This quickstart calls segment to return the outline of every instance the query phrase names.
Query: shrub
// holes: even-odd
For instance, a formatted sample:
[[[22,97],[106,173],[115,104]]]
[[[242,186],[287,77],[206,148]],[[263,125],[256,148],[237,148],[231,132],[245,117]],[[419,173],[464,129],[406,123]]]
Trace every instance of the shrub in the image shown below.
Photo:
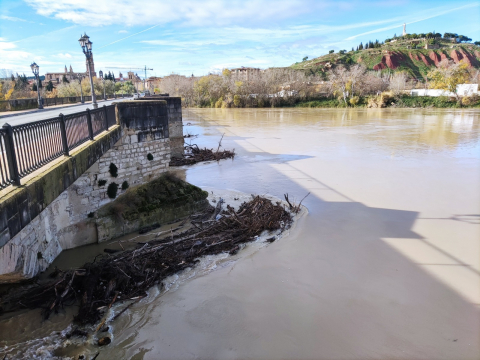
[[[98,186],[104,186],[107,182],[108,181],[103,179],[98,181]]]
[[[334,53],[334,50],[329,50],[329,54]]]
[[[261,98],[259,98],[257,102],[257,106],[261,108],[265,106],[265,103],[263,99]]]
[[[126,181],[125,180],[122,184],[121,188],[123,189],[121,190],[125,190],[129,188],[129,183]]]
[[[479,96],[474,94],[475,95],[470,96],[466,96],[462,97],[461,102],[462,105],[465,106],[470,106],[474,105],[479,102],[480,98]]]
[[[215,106],[215,108],[221,108],[222,106],[222,102],[223,102],[222,98],[220,98],[216,101]]]
[[[240,104],[240,96],[238,95],[234,95],[234,97],[233,101],[234,105],[238,107]]]
[[[153,155],[150,153],[147,154],[147,159],[150,161],[154,160],[153,159]]]
[[[360,101],[360,100],[359,96],[353,96],[349,101],[350,104],[354,106],[356,106]]]
[[[107,189],[107,194],[109,198],[114,199],[115,199],[117,194],[118,188],[118,184],[115,183],[115,182],[111,182],[113,183],[110,183]]]
[[[118,175],[118,169],[116,165],[112,163],[110,163],[109,168],[109,173],[110,173],[112,177],[117,177]]]

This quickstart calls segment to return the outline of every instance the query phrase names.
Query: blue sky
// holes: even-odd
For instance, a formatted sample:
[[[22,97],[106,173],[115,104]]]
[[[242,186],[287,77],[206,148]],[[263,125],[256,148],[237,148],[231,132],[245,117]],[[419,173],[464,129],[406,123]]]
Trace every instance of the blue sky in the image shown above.
[[[266,68],[274,66],[288,66],[306,56],[313,58],[324,54],[331,50],[349,49],[369,40],[382,40],[402,32],[402,23],[407,22],[407,33],[452,32],[468,36],[475,41],[480,41],[480,1],[454,1],[390,0],[378,1],[248,0],[202,0],[148,0],[0,0],[0,68],[30,75],[30,62],[35,61],[39,64],[41,73],[59,71],[71,64],[75,71],[85,71],[85,59],[77,40],[85,31],[92,41],[96,70],[126,71],[130,68],[140,68],[146,65],[153,70],[146,75],[164,76],[172,73],[201,75],[227,68],[243,66]]]

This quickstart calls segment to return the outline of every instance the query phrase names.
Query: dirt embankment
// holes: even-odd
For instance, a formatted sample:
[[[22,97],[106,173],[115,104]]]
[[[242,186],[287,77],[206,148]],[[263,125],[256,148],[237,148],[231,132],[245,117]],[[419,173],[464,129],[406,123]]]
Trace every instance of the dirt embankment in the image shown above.
[[[471,52],[461,48],[459,49],[454,49],[447,55],[443,50],[430,51],[427,57],[422,52],[412,51],[408,52],[408,56],[412,61],[423,62],[426,66],[431,67],[435,66],[438,67],[441,62],[445,60],[452,60],[457,63],[464,61],[471,67],[476,67],[480,66],[480,62],[476,57],[480,58],[480,51]],[[377,70],[390,69],[394,70],[403,65],[406,65],[407,57],[403,52],[387,52],[382,58],[380,62],[373,67],[373,70]]]

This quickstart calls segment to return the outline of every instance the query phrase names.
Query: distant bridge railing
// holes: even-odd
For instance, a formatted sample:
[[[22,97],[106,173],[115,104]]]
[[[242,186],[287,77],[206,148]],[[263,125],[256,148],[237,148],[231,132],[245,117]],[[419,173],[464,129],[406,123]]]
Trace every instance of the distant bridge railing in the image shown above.
[[[54,118],[13,126],[6,124],[0,129],[0,190],[10,185],[20,185],[20,179],[61,156],[68,156],[71,150],[85,142],[91,140],[96,136],[116,124],[115,104],[96,109],[67,115],[60,114]]]

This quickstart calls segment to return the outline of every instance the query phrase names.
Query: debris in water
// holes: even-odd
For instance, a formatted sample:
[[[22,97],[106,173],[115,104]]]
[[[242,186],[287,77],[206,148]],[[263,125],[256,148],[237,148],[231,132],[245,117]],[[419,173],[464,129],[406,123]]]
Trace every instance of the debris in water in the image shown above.
[[[225,252],[232,254],[238,252],[242,244],[253,241],[265,231],[282,231],[290,227],[293,215],[279,202],[273,203],[268,199],[261,196],[252,196],[251,200],[240,205],[237,211],[229,205],[222,209],[223,198],[218,202],[216,208],[211,207],[203,213],[190,216],[192,227],[181,233],[176,234],[172,232],[165,238],[139,244],[139,248],[112,254],[100,254],[93,262],[84,264],[81,269],[60,271],[55,279],[3,297],[0,301],[0,305],[5,312],[20,310],[26,308],[43,308],[43,317],[48,318],[50,314],[78,301],[79,309],[74,319],[79,325],[93,324],[99,321],[104,311],[116,302],[134,300],[114,317],[114,319],[146,295],[146,291],[153,286],[162,282],[165,278],[189,267],[194,267],[200,257]],[[97,331],[104,327],[104,321],[97,327]]]
[[[205,148],[201,149],[195,144],[185,146],[185,154],[180,158],[176,157],[172,157],[169,166],[176,166],[191,165],[200,162],[204,162],[213,160],[218,161],[222,159],[234,158],[235,154],[235,150],[226,150],[220,151],[221,144],[224,134],[223,134],[218,146],[217,150],[209,149]]]
[[[101,346],[107,345],[111,343],[111,338],[107,336],[105,337],[104,337],[98,340],[98,345]]]

